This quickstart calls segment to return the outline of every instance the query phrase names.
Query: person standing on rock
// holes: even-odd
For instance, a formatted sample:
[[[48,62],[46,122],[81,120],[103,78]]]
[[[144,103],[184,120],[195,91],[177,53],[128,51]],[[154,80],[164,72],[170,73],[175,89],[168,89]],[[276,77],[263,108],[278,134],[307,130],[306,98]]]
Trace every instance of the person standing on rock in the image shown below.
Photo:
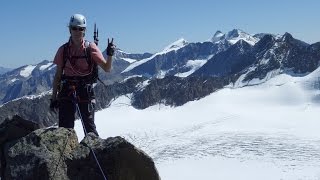
[[[57,65],[53,83],[53,87],[50,108],[52,110],[59,109],[59,127],[74,128],[75,114],[78,105],[81,117],[83,121],[85,133],[94,132],[98,137],[98,133],[94,121],[95,99],[93,89],[93,83],[95,83],[98,77],[98,69],[97,65],[101,67],[106,72],[110,72],[112,65],[112,59],[115,49],[113,42],[113,37],[110,42],[108,38],[108,45],[106,49],[107,57],[106,61],[96,44],[85,40],[84,38],[87,26],[86,18],[80,14],[73,14],[70,19],[68,29],[69,27],[70,36],[69,41],[59,48],[56,54],[53,62]]]

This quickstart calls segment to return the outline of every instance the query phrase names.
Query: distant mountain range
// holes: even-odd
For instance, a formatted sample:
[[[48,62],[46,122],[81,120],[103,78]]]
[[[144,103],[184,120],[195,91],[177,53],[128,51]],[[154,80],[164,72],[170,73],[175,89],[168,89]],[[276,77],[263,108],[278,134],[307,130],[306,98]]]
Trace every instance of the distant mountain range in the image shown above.
[[[169,45],[162,51],[152,54],[148,53],[140,54],[131,54],[118,49],[115,54],[112,73],[107,74],[101,71],[99,77],[109,85],[105,87],[98,83],[96,90],[98,102],[98,108],[105,108],[115,98],[121,95],[132,94],[132,106],[142,109],[158,103],[162,103],[174,106],[179,106],[189,101],[201,98],[227,85],[238,87],[262,83],[277,75],[284,73],[289,73],[296,76],[301,76],[309,73],[318,68],[320,59],[320,43],[309,44],[294,38],[288,33],[277,35],[262,33],[251,35],[239,29],[224,33],[217,31],[214,36],[203,42],[189,42],[184,39],[180,39]],[[24,118],[28,119],[29,115],[40,116],[36,119],[46,126],[53,123],[54,115],[43,108],[48,107],[49,92],[38,97],[32,111],[31,106],[35,101],[30,98],[20,98],[27,95],[33,95],[50,91],[56,66],[49,61],[44,61],[36,65],[26,65],[0,75],[0,103],[6,103],[0,109],[0,119],[12,115],[15,111],[11,111],[10,108],[23,109]],[[34,115],[34,112],[44,112],[39,115]]]
[[[8,68],[2,67],[0,66],[0,75],[5,73],[13,69],[10,68]]]
[[[7,72],[0,75],[0,82],[2,85],[0,88],[0,104],[1,104],[26,95],[31,95],[38,94],[51,89],[55,71],[56,67],[51,61],[45,60],[35,65],[26,65]],[[150,56],[152,55],[148,53],[140,54],[128,54],[119,50],[118,50],[114,59],[113,68],[112,72],[107,74],[100,69],[100,79],[104,81],[108,84],[110,84],[116,81],[120,81],[125,78],[121,73],[130,63],[132,61],[136,61]]]

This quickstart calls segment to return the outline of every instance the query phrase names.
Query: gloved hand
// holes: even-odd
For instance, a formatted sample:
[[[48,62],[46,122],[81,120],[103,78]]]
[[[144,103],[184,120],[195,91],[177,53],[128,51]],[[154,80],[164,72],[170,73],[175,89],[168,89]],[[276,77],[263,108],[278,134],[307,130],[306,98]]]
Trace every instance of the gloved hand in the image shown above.
[[[50,109],[51,111],[55,111],[59,106],[59,104],[58,100],[56,100],[50,99]]]
[[[109,37],[108,39],[108,45],[106,51],[108,56],[113,56],[114,55],[115,47],[116,47],[113,43],[113,37],[110,43],[109,41]]]

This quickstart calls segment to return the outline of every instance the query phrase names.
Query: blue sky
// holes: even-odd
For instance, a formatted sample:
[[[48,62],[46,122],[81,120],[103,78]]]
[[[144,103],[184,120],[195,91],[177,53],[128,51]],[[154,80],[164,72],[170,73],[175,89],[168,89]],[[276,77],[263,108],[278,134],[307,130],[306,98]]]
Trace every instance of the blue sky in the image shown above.
[[[123,0],[109,1],[111,0],[77,1],[56,0],[52,1],[34,0],[26,1],[10,0],[1,3],[0,12],[1,22],[0,37],[1,41],[0,66],[13,68],[28,64],[36,64],[45,59],[52,60],[59,46],[68,40],[69,34],[67,27],[70,16],[75,13],[82,13],[87,17],[88,27],[86,38],[92,40],[94,22],[98,24],[99,30],[100,42],[99,46],[101,50],[105,50],[107,38],[114,37],[117,47],[127,52],[138,53],[149,52],[154,53],[161,50],[169,44],[182,37],[191,42],[197,42],[204,41],[212,37],[217,30],[227,32],[235,28],[239,28],[250,34],[265,32],[277,34],[291,33],[296,38],[311,43],[320,41],[320,1],[316,0],[244,0],[240,1],[228,0],[200,0],[196,1],[178,0],[137,0],[133,1]]]

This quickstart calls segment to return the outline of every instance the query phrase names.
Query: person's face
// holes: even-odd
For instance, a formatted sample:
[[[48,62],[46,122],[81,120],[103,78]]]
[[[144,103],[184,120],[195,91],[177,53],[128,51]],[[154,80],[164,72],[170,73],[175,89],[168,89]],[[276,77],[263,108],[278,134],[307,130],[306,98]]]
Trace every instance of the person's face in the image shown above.
[[[79,37],[79,39],[84,37],[86,28],[84,27],[71,26],[70,28],[70,32],[72,37],[78,39]]]

